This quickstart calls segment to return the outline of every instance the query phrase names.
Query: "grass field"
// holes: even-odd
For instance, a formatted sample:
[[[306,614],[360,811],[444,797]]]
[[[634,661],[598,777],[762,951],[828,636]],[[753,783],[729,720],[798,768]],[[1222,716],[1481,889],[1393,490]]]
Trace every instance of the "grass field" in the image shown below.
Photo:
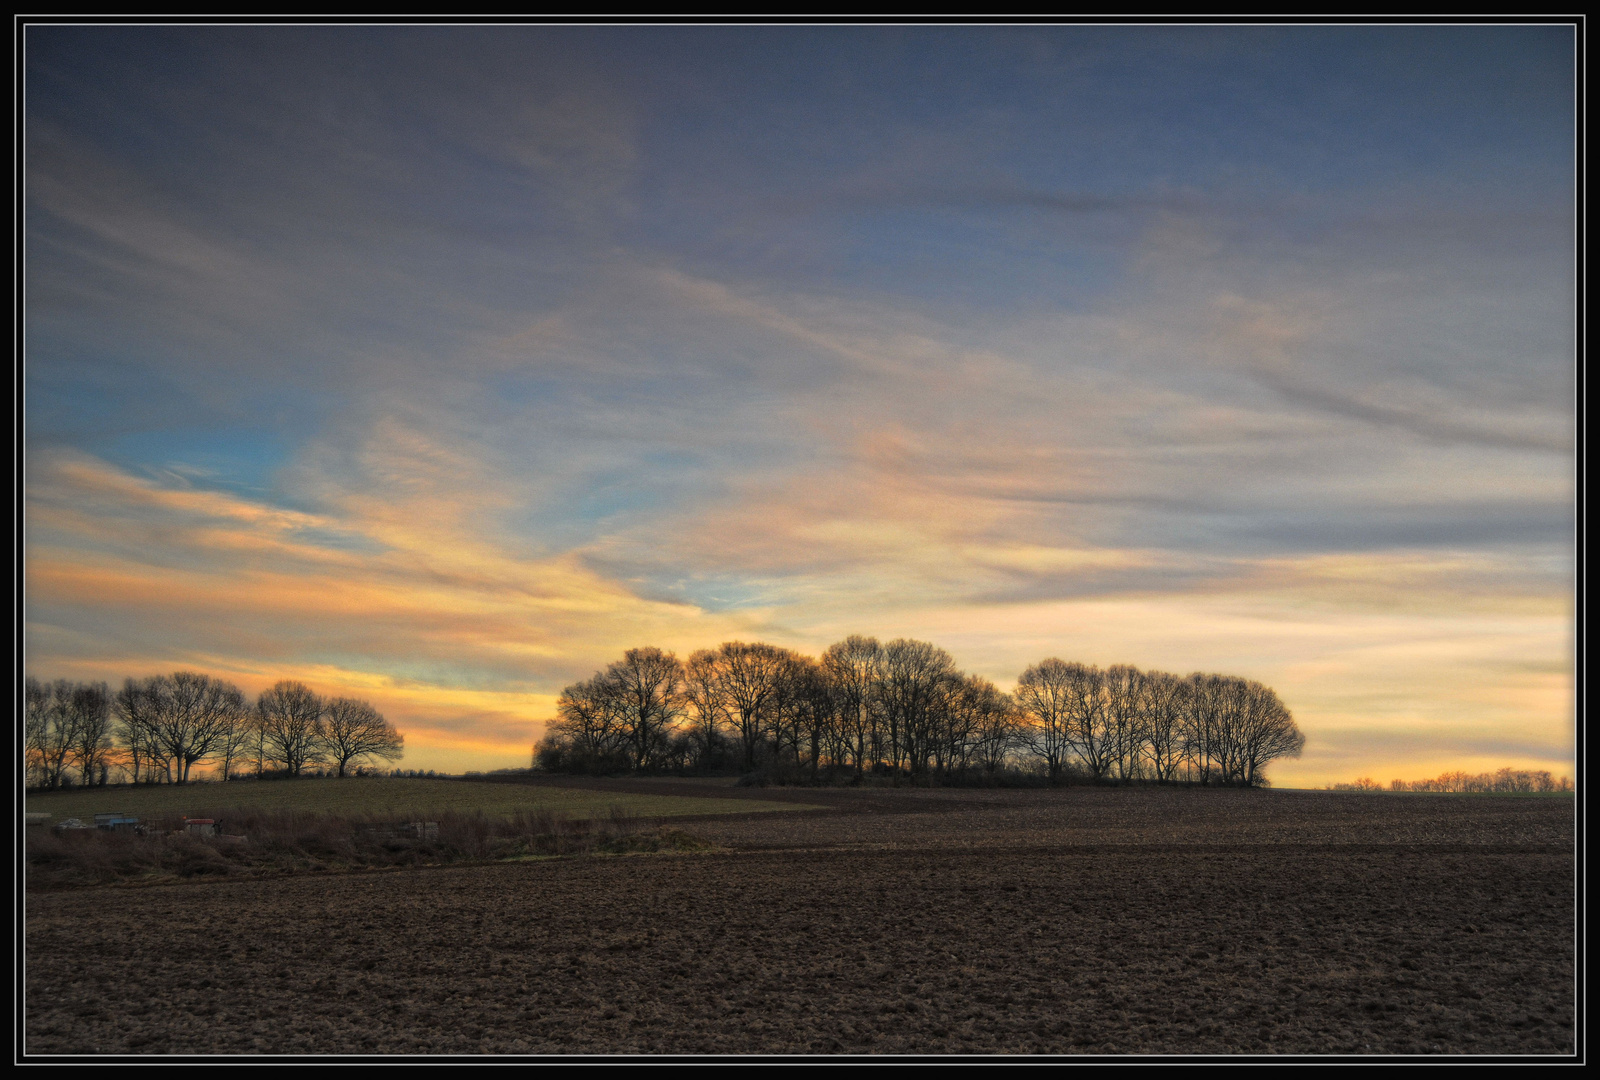
[[[793,802],[735,801],[668,794],[611,792],[506,783],[468,782],[430,778],[349,777],[138,787],[130,786],[28,794],[27,811],[51,814],[51,824],[74,816],[87,821],[97,812],[122,812],[142,817],[223,816],[234,810],[296,810],[334,815],[407,816],[444,811],[502,816],[518,811],[545,811],[571,817],[601,817],[615,809],[630,815],[652,818],[801,809]]]

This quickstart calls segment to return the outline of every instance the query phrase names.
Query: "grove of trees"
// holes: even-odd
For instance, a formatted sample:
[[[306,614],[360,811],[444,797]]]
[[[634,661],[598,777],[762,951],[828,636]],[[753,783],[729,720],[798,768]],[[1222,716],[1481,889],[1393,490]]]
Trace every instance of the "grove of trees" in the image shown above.
[[[1237,785],[1264,785],[1266,765],[1277,758],[1298,756],[1305,742],[1289,711],[1271,688],[1240,677],[1199,673],[1181,676],[1120,665],[1104,668],[1050,658],[1025,669],[1010,695],[983,678],[961,672],[948,652],[926,642],[853,636],[829,646],[818,659],[766,643],[729,642],[693,653],[686,661],[652,646],[628,650],[621,659],[563,691],[545,737],[535,748],[535,765],[548,771],[601,773],[627,771],[762,772],[776,779],[810,780],[876,774],[920,784],[994,780],[1002,774],[1034,769],[1055,785],[1072,779],[1106,783],[1145,781]]]
[[[335,769],[340,778],[369,759],[397,760],[403,753],[404,736],[367,702],[344,698],[324,699],[299,682],[281,681],[251,702],[235,684],[203,674],[181,672],[128,680],[113,694],[105,683],[45,682],[29,676],[24,685],[24,748],[27,785],[47,789],[118,782],[185,784],[199,765],[211,764],[221,780],[271,774],[295,776],[312,767]]]
[[[1503,767],[1495,771],[1471,774],[1459,770],[1443,772],[1437,778],[1409,781],[1394,779],[1389,784],[1387,790],[1400,791],[1501,794],[1571,792],[1574,785],[1568,776],[1556,778],[1547,770],[1528,770]],[[1355,791],[1379,791],[1385,789],[1383,785],[1369,777],[1363,777],[1351,783],[1334,783],[1330,790]]]

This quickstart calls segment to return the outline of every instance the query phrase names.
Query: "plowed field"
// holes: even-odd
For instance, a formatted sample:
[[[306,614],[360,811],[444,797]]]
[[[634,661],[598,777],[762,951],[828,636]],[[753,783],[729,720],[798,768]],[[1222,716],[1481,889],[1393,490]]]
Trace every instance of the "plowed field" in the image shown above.
[[[1315,793],[1067,790],[1063,791],[795,793],[827,808],[682,823],[722,849],[710,854],[614,857],[38,894],[27,899],[26,1051],[38,1053],[1314,1053],[1570,1053],[1574,1036],[1574,862],[1571,800]]]

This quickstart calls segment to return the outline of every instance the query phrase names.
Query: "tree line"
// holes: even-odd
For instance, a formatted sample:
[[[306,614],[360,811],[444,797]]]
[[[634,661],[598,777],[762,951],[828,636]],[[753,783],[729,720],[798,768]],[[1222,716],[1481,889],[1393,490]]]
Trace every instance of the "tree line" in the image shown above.
[[[1079,778],[1095,782],[1176,781],[1236,785],[1265,784],[1264,766],[1276,758],[1299,756],[1305,739],[1276,692],[1257,682],[1233,676],[1199,673],[1183,676],[1119,665],[1104,668],[1050,658],[1026,669],[1009,695],[981,677],[962,673],[947,652],[927,642],[850,636],[814,658],[767,643],[729,642],[693,653],[686,662],[654,646],[632,649],[592,677],[564,688],[534,759],[537,767],[556,772],[767,771],[798,779],[879,774],[924,783],[994,780],[1001,772],[1033,769],[1055,784]]]
[[[203,674],[180,672],[127,681],[114,694],[104,682],[41,681],[28,676],[24,689],[25,767],[29,786],[45,789],[116,782],[184,784],[197,766],[209,762],[222,780],[271,774],[297,776],[310,767],[335,767],[339,777],[368,759],[395,760],[402,756],[404,737],[367,701],[345,697],[325,698],[296,681],[280,681],[251,701],[232,683]]]
[[[1556,778],[1547,770],[1528,770],[1503,767],[1495,771],[1472,774],[1461,771],[1446,771],[1435,778],[1410,781],[1395,779],[1388,784],[1388,791],[1402,791],[1466,793],[1538,793],[1571,792],[1574,785],[1568,776]],[[1354,791],[1381,791],[1385,786],[1369,777],[1362,777],[1351,783],[1334,783],[1329,790]]]

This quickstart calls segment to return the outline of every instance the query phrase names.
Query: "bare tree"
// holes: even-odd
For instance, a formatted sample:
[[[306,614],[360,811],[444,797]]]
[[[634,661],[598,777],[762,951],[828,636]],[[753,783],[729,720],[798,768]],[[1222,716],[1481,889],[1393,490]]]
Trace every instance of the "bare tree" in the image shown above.
[[[1184,699],[1186,707],[1183,722],[1185,756],[1200,783],[1205,784],[1218,780],[1226,782],[1226,775],[1221,763],[1225,755],[1225,682],[1222,676],[1193,673],[1187,679],[1187,692]]]
[[[1152,771],[1157,782],[1166,782],[1175,779],[1183,757],[1183,719],[1189,687],[1184,680],[1165,672],[1147,672],[1143,686],[1144,740]]]
[[[942,776],[962,775],[975,765],[992,778],[1010,750],[1015,731],[1012,702],[989,681],[976,676],[961,676],[949,681],[941,714],[942,722],[936,754],[936,769]]]
[[[373,707],[365,701],[346,698],[336,698],[326,703],[321,731],[326,757],[337,765],[339,778],[343,778],[349,766],[363,757],[377,757],[391,761],[399,759],[403,753],[403,736]]]
[[[123,736],[149,766],[160,765],[169,783],[187,783],[193,766],[217,750],[229,729],[246,710],[242,693],[233,684],[198,673],[178,672],[170,676],[157,676],[142,680],[128,680],[113,702]]]
[[[823,669],[818,661],[792,653],[777,696],[775,712],[782,718],[779,722],[780,736],[774,740],[781,752],[787,740],[789,753],[795,762],[805,765],[814,780],[818,775],[824,747],[831,741],[836,720],[835,700]]]
[[[693,654],[685,667],[684,693],[687,706],[693,713],[693,725],[692,736],[697,747],[696,756],[701,767],[711,767],[722,754],[723,740],[722,730],[727,721],[727,712],[719,677],[716,651],[703,649]]]
[[[557,719],[549,725],[545,742],[541,744],[540,761],[551,761],[550,755],[568,755],[559,768],[596,772],[626,767],[628,758],[628,734],[620,698],[602,672],[592,678],[566,687],[557,702]]]
[[[897,772],[903,760],[914,780],[926,774],[932,754],[940,708],[949,682],[958,676],[953,660],[948,653],[926,642],[909,639],[898,639],[885,645],[879,694],[888,728],[892,770]]]
[[[112,747],[111,699],[105,683],[80,683],[64,680],[45,683],[29,676],[24,685],[24,734],[26,767],[41,787],[56,788],[72,783],[72,773],[76,772],[79,785],[90,786],[107,773],[106,758]]]
[[[1066,665],[1066,683],[1068,702],[1068,738],[1077,756],[1095,782],[1101,782],[1109,776],[1117,753],[1116,739],[1109,722],[1104,673],[1096,666],[1074,663]]]
[[[116,722],[116,736],[127,750],[130,776],[135,784],[171,781],[171,772],[157,736],[158,722],[158,698],[147,690],[148,681],[128,678],[113,699],[112,707]]]
[[[1013,698],[994,689],[993,685],[981,680],[971,680],[982,685],[975,697],[972,707],[975,714],[975,720],[971,738],[972,756],[987,778],[991,779],[1002,769],[1013,752],[1025,746],[1025,735],[1021,712]]]
[[[1025,722],[1024,735],[1029,750],[1044,761],[1050,784],[1059,784],[1073,745],[1071,735],[1074,694],[1072,689],[1076,667],[1054,657],[1027,668],[1021,675],[1014,695]]]
[[[95,783],[97,771],[103,783],[106,771],[105,758],[112,745],[111,699],[106,683],[83,683],[73,685],[67,707],[69,712],[68,735],[72,757],[80,773],[80,783],[86,787]]]
[[[30,779],[41,776],[42,771],[41,764],[44,751],[50,696],[43,683],[33,676],[27,676],[24,685],[24,768]]]
[[[683,712],[683,666],[673,653],[652,647],[627,650],[622,659],[610,665],[602,677],[619,705],[618,714],[626,735],[634,769],[648,768],[663,749],[673,726]]]
[[[744,766],[751,769],[756,763],[757,749],[768,730],[776,697],[788,669],[790,653],[770,644],[733,641],[722,644],[715,652],[715,672],[724,706],[740,740]]]
[[[1119,780],[1125,782],[1136,779],[1145,741],[1144,723],[1145,675],[1131,665],[1119,664],[1107,668],[1102,675],[1104,712],[1109,754]]]
[[[239,762],[254,759],[258,776],[261,768],[261,728],[256,711],[245,709],[228,723],[215,753],[220,771],[220,778],[225,782],[239,774]]]
[[[25,710],[24,725],[28,768],[37,778],[38,786],[48,789],[59,788],[66,780],[74,736],[71,703],[73,685],[65,680],[45,684],[30,676],[25,681]]]
[[[883,650],[877,639],[853,635],[825,649],[820,661],[835,696],[840,743],[847,747],[858,777],[862,774],[872,735],[876,729],[875,714],[878,710],[877,692],[882,676]]]
[[[1239,696],[1242,704],[1237,724],[1237,758],[1239,765],[1239,781],[1254,786],[1266,782],[1263,769],[1270,761],[1283,757],[1298,758],[1303,750],[1306,739],[1296,725],[1289,711],[1274,691],[1258,682],[1241,680],[1245,684]]]
[[[289,776],[298,776],[306,766],[318,762],[322,750],[320,725],[324,709],[324,702],[303,683],[285,680],[277,683],[258,697],[256,713],[261,732],[263,755],[266,761],[281,767]]]

